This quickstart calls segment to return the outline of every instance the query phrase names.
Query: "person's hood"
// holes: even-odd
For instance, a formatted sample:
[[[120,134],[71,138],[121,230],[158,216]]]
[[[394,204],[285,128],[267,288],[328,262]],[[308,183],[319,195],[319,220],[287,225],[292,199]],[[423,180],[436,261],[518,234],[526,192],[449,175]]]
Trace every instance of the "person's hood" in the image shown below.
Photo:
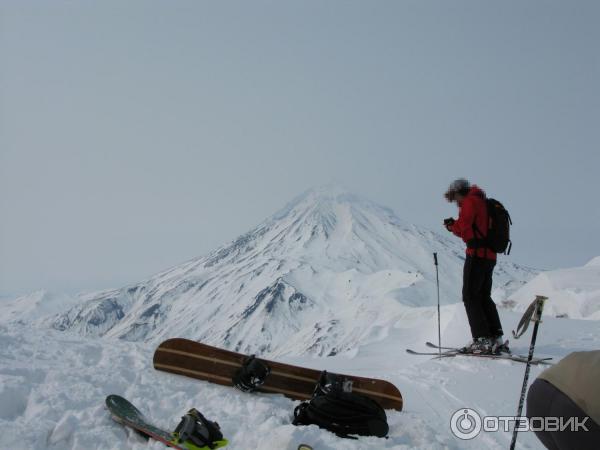
[[[476,185],[472,185],[467,195],[467,197],[474,196],[481,197],[485,198],[485,192],[480,188]],[[462,206],[462,201],[458,203],[459,207]]]
[[[468,196],[474,195],[477,196],[485,196],[485,192],[479,187],[476,185],[472,185],[469,191]]]

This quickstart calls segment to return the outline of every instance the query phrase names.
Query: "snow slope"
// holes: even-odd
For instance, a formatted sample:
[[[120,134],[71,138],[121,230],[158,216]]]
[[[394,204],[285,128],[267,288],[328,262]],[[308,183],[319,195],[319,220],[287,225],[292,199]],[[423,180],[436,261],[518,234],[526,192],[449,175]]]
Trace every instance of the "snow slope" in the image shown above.
[[[58,314],[63,312],[67,309],[80,303],[80,299],[63,293],[50,292],[45,290],[41,290],[19,297],[15,299],[0,299],[0,322],[13,322],[17,321],[24,322],[30,322],[52,315]]]
[[[439,253],[442,302],[446,304],[460,301],[463,246],[454,236],[442,236],[402,221],[392,211],[335,187],[313,189],[301,195],[280,211],[249,232],[209,254],[163,272],[143,282],[121,289],[82,296],[80,304],[48,322],[57,330],[74,330],[84,335],[116,337],[128,340],[157,342],[175,336],[191,338],[245,352],[256,352],[272,356],[310,354],[323,356],[355,351],[359,344],[390,329],[398,321],[405,320],[415,306],[428,306],[436,303],[435,273],[432,255],[434,251]],[[496,271],[496,294],[502,298],[532,278],[538,272],[512,263],[501,262]]]
[[[340,355],[328,358],[286,357],[285,361],[333,371],[388,379],[399,387],[405,400],[404,412],[388,412],[390,439],[364,438],[354,441],[341,439],[314,426],[296,427],[290,424],[295,402],[278,395],[250,395],[237,390],[152,370],[153,345],[110,338],[97,339],[72,333],[13,325],[0,325],[0,448],[14,450],[145,449],[164,449],[160,443],[147,442],[112,421],[104,409],[104,397],[113,393],[126,396],[156,424],[169,429],[174,427],[182,414],[193,406],[219,422],[232,450],[295,450],[300,442],[305,442],[320,450],[415,449],[481,449],[498,450],[508,448],[510,433],[485,433],[472,441],[462,441],[452,436],[449,427],[450,416],[459,408],[470,407],[482,414],[512,415],[516,412],[524,368],[520,363],[459,357],[440,361],[405,354],[405,347],[424,349],[423,342],[437,337],[435,308],[414,308],[410,319],[397,322],[387,332],[358,347],[354,355]],[[595,349],[600,345],[600,332],[595,322],[546,318],[540,329],[536,354],[559,358],[572,351]],[[442,307],[444,323],[443,342],[461,343],[467,338],[465,316],[460,304]],[[517,449],[543,449],[532,433],[520,433]],[[519,318],[516,313],[502,310],[501,315],[506,328],[514,328]],[[527,352],[529,334],[524,339],[513,343],[513,351],[521,353]],[[542,371],[540,367],[532,367],[531,381]]]
[[[579,319],[587,319],[600,320],[600,257],[597,257],[584,266],[580,267],[550,271],[541,273],[511,296],[510,299],[516,303],[515,310],[524,311],[534,295],[545,295],[550,299],[545,306],[545,312],[554,316],[567,317]]]

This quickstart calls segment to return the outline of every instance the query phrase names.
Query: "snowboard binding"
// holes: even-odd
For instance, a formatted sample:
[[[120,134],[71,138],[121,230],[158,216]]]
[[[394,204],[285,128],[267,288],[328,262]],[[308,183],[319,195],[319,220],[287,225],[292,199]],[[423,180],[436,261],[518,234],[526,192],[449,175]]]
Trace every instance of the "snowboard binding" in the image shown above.
[[[237,370],[232,379],[233,385],[240,390],[244,392],[251,392],[255,390],[263,384],[271,371],[270,367],[262,361],[256,358],[254,354],[244,361],[241,368]]]
[[[313,393],[313,397],[321,395],[325,395],[332,391],[343,392],[352,392],[352,381],[338,375],[323,371],[320,376],[319,380],[316,385]]]
[[[223,435],[217,422],[210,421],[204,417],[201,413],[194,408],[192,408],[183,416],[181,421],[173,433],[173,443],[181,445],[190,450],[215,449],[226,445],[227,441],[223,439]]]

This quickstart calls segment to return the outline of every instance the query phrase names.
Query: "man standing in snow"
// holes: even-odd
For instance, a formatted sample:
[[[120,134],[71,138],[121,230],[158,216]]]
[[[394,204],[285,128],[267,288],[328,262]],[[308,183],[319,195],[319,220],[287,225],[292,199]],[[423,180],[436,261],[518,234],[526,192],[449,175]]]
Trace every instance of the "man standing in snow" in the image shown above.
[[[477,353],[498,353],[509,349],[503,341],[503,332],[496,306],[491,297],[493,272],[496,261],[496,253],[485,246],[485,241],[488,231],[488,216],[485,193],[475,185],[471,185],[466,179],[456,179],[449,187],[444,197],[450,202],[456,202],[459,208],[459,216],[457,220],[450,218],[445,220],[444,224],[448,231],[463,239],[467,246],[464,266],[462,295],[472,335],[473,341],[464,348],[464,352]]]

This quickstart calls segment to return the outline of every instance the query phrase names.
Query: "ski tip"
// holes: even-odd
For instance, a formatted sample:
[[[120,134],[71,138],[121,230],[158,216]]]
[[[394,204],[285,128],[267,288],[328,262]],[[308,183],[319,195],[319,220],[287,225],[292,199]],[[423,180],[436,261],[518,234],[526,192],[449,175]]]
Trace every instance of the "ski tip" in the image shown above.
[[[115,404],[125,400],[124,398],[118,395],[114,394],[109,394],[105,399],[105,405],[109,408]]]

